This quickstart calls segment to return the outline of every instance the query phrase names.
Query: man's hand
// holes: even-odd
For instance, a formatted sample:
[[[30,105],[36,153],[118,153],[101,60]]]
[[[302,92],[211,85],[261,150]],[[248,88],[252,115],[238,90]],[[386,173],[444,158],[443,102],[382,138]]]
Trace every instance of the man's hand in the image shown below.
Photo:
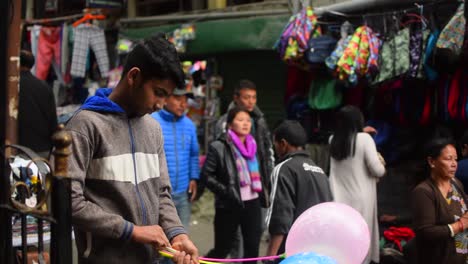
[[[178,250],[179,252],[174,255],[173,261],[178,264],[198,264],[199,262],[199,257],[198,250],[186,234],[180,234],[173,238],[171,242],[172,242],[172,248]]]
[[[157,249],[162,249],[171,245],[163,230],[159,225],[145,226],[136,226],[135,224],[132,234],[132,240],[139,243],[145,244],[149,244],[153,245]]]
[[[190,202],[194,202],[197,195],[197,181],[195,180],[191,180],[189,186],[189,190],[187,191],[191,194],[190,198]]]

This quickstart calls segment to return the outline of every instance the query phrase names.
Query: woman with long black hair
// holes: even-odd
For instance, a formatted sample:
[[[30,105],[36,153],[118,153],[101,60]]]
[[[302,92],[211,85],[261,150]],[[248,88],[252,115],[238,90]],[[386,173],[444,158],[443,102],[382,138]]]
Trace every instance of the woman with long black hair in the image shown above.
[[[384,161],[377,152],[375,143],[372,138],[368,133],[363,132],[364,122],[363,116],[359,109],[353,106],[345,106],[338,111],[336,118],[336,124],[333,136],[330,141],[330,152],[331,156],[330,167],[330,185],[335,201],[349,205],[361,213],[368,225],[371,236],[371,243],[368,255],[363,263],[369,263],[372,261],[379,264],[379,234],[377,212],[377,193],[376,186],[379,177],[382,177],[385,173]]]

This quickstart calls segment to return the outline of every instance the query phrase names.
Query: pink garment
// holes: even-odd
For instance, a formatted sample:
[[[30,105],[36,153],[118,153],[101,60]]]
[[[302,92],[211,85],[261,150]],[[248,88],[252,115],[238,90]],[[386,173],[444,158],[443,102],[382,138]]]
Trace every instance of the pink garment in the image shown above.
[[[36,77],[42,80],[46,80],[47,78],[52,61],[53,58],[59,67],[61,63],[61,37],[60,39],[61,31],[61,27],[42,27],[39,35],[38,44],[37,56],[35,65],[36,67]]]

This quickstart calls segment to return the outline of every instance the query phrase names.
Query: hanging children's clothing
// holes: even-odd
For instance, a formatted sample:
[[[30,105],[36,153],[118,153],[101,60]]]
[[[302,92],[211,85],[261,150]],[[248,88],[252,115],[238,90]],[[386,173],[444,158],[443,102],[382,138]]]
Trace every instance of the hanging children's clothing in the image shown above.
[[[47,27],[43,26],[40,30],[38,41],[36,65],[36,77],[42,80],[46,80],[47,78],[52,61],[53,58],[58,66],[61,64],[61,39],[60,37],[62,29],[61,27]]]
[[[33,25],[30,30],[31,34],[30,36],[31,44],[31,50],[33,54],[37,61],[37,59],[38,41],[41,29],[41,26],[39,25]],[[36,64],[34,64],[31,70],[31,71],[35,76],[36,74]]]
[[[61,47],[62,51],[61,62],[61,71],[63,75],[65,75],[67,70],[67,65],[69,61],[69,25],[65,23],[63,26],[62,33],[62,42]]]
[[[105,37],[104,30],[96,26],[92,25],[80,25],[74,29],[74,43],[72,61],[71,71],[71,75],[78,77],[85,77],[86,67],[86,63],[90,46],[93,49],[100,71],[102,77],[108,77],[109,67],[109,61],[108,57]]]

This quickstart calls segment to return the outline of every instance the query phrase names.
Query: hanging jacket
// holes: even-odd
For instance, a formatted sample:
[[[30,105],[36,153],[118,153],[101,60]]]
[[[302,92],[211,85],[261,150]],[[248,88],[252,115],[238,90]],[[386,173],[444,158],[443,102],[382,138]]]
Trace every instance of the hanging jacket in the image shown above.
[[[69,120],[67,127],[72,139],[72,153],[69,158],[68,171],[71,179],[72,219],[80,263],[153,263],[158,254],[153,245],[146,245],[130,241],[134,226],[160,225],[169,239],[185,232],[170,196],[171,189],[168,175],[160,125],[149,115],[138,117],[129,117],[120,106],[108,99],[111,89],[99,89],[94,97],[89,98],[77,113]]]
[[[234,154],[235,147],[231,139],[224,133],[219,139],[211,143],[208,149],[206,159],[200,175],[201,187],[202,188],[206,187],[215,194],[215,206],[219,208],[244,207],[242,199],[241,200],[239,177]],[[269,193],[266,186],[269,186],[269,176],[265,177],[261,174],[262,190],[259,194],[260,201],[263,207],[267,204]]]
[[[190,180],[199,180],[199,159],[198,161],[199,149],[195,125],[187,116],[177,117],[173,114],[165,110],[161,110],[150,115],[160,123],[162,129],[164,141],[164,147],[172,190],[174,194],[182,193],[187,191],[189,186]]]

